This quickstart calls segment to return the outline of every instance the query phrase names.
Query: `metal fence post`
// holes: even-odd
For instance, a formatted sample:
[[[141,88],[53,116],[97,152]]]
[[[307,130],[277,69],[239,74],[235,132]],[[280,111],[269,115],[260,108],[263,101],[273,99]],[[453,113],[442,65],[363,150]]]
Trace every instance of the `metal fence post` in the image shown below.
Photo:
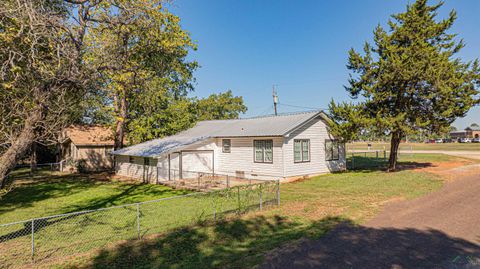
[[[197,174],[198,188],[199,191],[201,189],[200,186],[201,175]]]
[[[212,198],[213,210],[213,214],[214,220],[216,223],[216,208],[215,197],[215,193],[212,193]]]
[[[228,175],[226,176],[227,188],[231,187],[230,186],[230,180]]]
[[[262,209],[262,202],[263,204],[262,197],[262,185],[263,187],[262,183],[259,187],[260,191],[259,193],[259,197],[260,201],[259,199],[259,205],[261,211]]]
[[[278,178],[277,183],[277,205],[280,206],[280,181]]]
[[[34,261],[35,248],[34,229],[34,223],[35,219],[32,219],[31,226],[31,257],[33,263]]]
[[[240,186],[237,186],[237,196],[238,200],[237,198],[238,202],[238,214],[240,214],[241,210],[240,195]]]
[[[140,238],[140,204],[138,203],[136,204],[137,210],[137,234],[139,240]]]
[[[352,152],[352,171],[354,168],[354,152]]]

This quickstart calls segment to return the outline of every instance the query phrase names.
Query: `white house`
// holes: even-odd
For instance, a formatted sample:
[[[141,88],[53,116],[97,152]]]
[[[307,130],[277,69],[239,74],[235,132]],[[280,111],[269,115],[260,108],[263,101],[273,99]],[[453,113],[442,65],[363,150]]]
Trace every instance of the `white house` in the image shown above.
[[[242,119],[202,121],[192,128],[172,136],[153,140],[118,150],[112,153],[115,157],[115,170],[118,175],[137,178],[150,182],[169,180],[181,178],[188,178],[191,173],[204,172],[258,179],[283,179],[302,176],[308,176],[336,171],[344,170],[346,166],[344,145],[340,143],[329,134],[328,127],[329,120],[326,114],[320,111],[289,114]]]

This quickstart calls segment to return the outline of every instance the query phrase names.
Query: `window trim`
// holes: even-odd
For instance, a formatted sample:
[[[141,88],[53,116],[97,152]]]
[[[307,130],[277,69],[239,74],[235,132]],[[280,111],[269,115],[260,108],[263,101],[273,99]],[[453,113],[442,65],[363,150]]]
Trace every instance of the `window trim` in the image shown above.
[[[325,160],[328,161],[336,161],[340,160],[340,144],[338,140],[336,139],[325,139]],[[334,158],[333,150],[335,148],[333,147],[332,146],[331,159],[327,159],[327,142],[331,142],[336,144],[337,151],[338,153],[337,158]]]
[[[131,164],[135,164],[135,157],[133,156],[129,156],[129,163]]]
[[[231,139],[222,139],[222,153],[231,153]],[[225,146],[225,142],[227,142],[228,140],[228,150],[226,150]]]
[[[260,163],[273,164],[273,155],[274,157],[273,151],[274,147],[273,146],[273,139],[254,139],[253,142],[253,159],[254,163]],[[256,158],[256,148],[255,146],[257,141],[263,141],[262,153],[262,157],[263,161],[257,161]],[[265,146],[267,141],[271,143],[272,152],[271,161],[265,161],[265,151],[266,147]]]
[[[307,163],[311,161],[311,146],[310,139],[294,139],[293,150],[293,155],[294,163]],[[295,142],[300,142],[300,155],[301,159],[300,161],[296,161],[295,158]],[[303,143],[306,142],[308,143],[308,160],[305,160],[303,153]]]

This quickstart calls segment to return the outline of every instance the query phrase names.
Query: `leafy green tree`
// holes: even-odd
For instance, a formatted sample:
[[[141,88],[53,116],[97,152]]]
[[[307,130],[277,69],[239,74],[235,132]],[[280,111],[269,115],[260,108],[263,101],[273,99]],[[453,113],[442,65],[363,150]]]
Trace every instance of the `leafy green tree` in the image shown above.
[[[243,98],[239,96],[233,96],[232,92],[229,90],[225,92],[217,94],[213,94],[206,98],[196,100],[196,110],[198,115],[197,120],[201,121],[202,120],[229,119],[237,119],[241,113],[245,113],[247,111],[247,107],[244,105]]]
[[[465,63],[455,56],[464,46],[462,40],[457,41],[455,34],[448,33],[457,17],[455,11],[451,11],[447,19],[436,21],[438,9],[444,4],[427,5],[427,0],[417,0],[413,5],[408,5],[406,12],[394,15],[388,22],[389,31],[379,26],[375,29],[373,46],[366,42],[363,55],[351,48],[347,68],[353,72],[346,90],[352,97],[359,100],[354,104],[330,104],[331,116],[338,121],[339,125],[332,128],[338,134],[348,139],[354,137],[358,127],[370,128],[376,132],[390,134],[391,142],[388,171],[396,170],[397,155],[400,142],[408,135],[424,131],[438,134],[449,128],[451,123],[458,117],[463,117],[472,106],[476,105],[479,101],[476,97],[478,87],[480,83],[480,70],[478,61]]]
[[[470,126],[470,127],[475,128],[476,128],[480,127],[480,125],[479,125],[476,123],[472,123]]]
[[[202,99],[175,96],[175,94],[167,89],[157,90],[153,87],[149,87],[148,90],[143,91],[137,98],[131,100],[130,107],[129,120],[127,126],[127,133],[128,141],[133,144],[153,139],[172,135],[194,126],[197,122],[202,120],[229,119],[238,118],[240,114],[246,112],[246,106],[244,105],[242,97],[233,96],[231,91],[217,94],[213,94],[206,98]]]
[[[187,60],[188,51],[196,48],[188,33],[181,28],[179,18],[168,11],[159,0],[117,0],[115,1],[102,1],[96,11],[96,15],[100,20],[109,23],[95,24],[89,29],[88,44],[90,49],[87,54],[88,62],[94,65],[101,75],[103,83],[102,87],[113,100],[112,102],[115,122],[115,148],[123,148],[123,143],[130,115],[138,114],[138,111],[131,111],[131,103],[136,102],[140,98],[148,98],[153,95],[144,94],[156,91],[163,93],[171,92],[174,98],[184,96],[193,89],[192,83],[193,79],[192,73],[198,66],[197,62]],[[144,114],[146,118],[142,120],[148,122],[154,119]],[[132,122],[132,126],[139,125]],[[144,101],[152,103],[149,99]]]

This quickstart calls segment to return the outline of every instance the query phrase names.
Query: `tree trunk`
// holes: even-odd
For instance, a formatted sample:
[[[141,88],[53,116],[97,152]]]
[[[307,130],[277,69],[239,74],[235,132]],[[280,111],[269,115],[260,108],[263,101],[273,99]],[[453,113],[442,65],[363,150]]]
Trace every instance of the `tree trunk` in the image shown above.
[[[392,172],[396,170],[397,159],[398,155],[398,149],[401,141],[402,135],[400,132],[396,131],[392,133],[390,151],[388,168],[387,170],[388,172]]]
[[[117,104],[119,105],[118,111],[119,117],[117,117],[115,132],[115,150],[118,149],[123,148],[123,144],[125,132],[124,133],[125,127],[125,122],[127,115],[127,103],[126,96],[124,93]]]
[[[31,154],[30,163],[31,173],[34,173],[37,169],[37,143],[33,142],[31,148]]]
[[[9,172],[15,167],[17,163],[28,151],[32,146],[32,145],[35,140],[35,128],[38,122],[42,120],[43,114],[41,108],[33,111],[25,121],[25,124],[22,130],[18,136],[4,153],[0,157],[0,188],[3,188],[5,185],[5,180]]]

